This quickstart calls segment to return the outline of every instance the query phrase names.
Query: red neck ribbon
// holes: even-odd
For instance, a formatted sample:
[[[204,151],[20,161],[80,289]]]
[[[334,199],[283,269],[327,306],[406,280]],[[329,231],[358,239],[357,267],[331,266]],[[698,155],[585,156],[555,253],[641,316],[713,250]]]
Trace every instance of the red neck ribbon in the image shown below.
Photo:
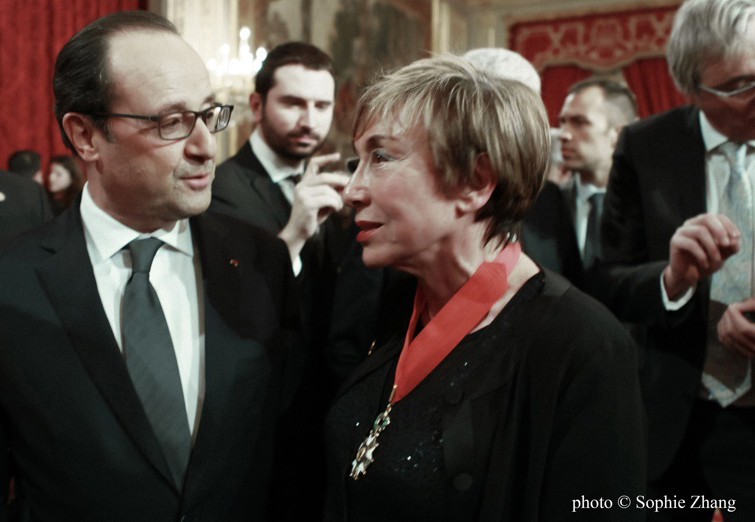
[[[419,317],[426,304],[424,297],[419,287],[416,292],[413,311],[396,371],[393,390],[390,401],[392,405],[410,393],[455,347],[483,318],[508,289],[508,277],[519,259],[521,248],[518,243],[511,243],[490,262],[483,263],[470,278],[430,321],[415,338],[414,335]]]

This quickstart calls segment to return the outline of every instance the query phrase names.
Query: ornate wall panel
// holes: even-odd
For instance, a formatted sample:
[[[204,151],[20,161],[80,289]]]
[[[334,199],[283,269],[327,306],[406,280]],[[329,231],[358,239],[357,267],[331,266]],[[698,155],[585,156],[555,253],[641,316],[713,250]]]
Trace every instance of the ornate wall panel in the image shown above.
[[[665,7],[566,18],[545,21],[523,22],[512,25],[510,29],[511,47],[530,59],[538,70],[554,65],[573,64],[591,70],[602,71],[615,69],[641,58],[664,55],[666,41],[670,32],[676,6]]]

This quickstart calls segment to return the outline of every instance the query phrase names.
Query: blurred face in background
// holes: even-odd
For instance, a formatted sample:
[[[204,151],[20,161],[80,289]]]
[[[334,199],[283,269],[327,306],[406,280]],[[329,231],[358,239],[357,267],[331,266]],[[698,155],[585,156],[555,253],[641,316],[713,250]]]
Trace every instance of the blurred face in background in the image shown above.
[[[49,192],[56,193],[67,189],[72,183],[72,177],[70,172],[61,164],[52,162],[50,166],[50,170],[47,181],[47,187]]]
[[[559,117],[560,128],[561,151],[564,168],[580,173],[583,182],[603,186],[607,180],[607,175],[610,170],[612,155],[618,136],[618,131],[610,124],[608,108],[602,88],[596,86],[592,86],[567,96]]]

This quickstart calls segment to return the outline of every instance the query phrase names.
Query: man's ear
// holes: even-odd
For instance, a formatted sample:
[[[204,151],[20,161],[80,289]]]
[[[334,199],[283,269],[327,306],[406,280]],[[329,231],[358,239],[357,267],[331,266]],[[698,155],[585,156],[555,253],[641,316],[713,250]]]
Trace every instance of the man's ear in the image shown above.
[[[98,159],[98,151],[94,141],[95,128],[91,120],[86,116],[76,113],[66,113],[63,118],[62,123],[63,129],[66,135],[81,159],[85,162],[92,162]]]
[[[497,177],[494,172],[487,152],[483,152],[478,155],[475,161],[474,171],[470,185],[462,188],[459,197],[459,209],[463,212],[476,212],[487,204],[498,182]]]
[[[255,124],[260,122],[262,118],[263,108],[264,103],[260,94],[254,91],[249,98],[249,105],[251,110],[253,114],[253,120]]]

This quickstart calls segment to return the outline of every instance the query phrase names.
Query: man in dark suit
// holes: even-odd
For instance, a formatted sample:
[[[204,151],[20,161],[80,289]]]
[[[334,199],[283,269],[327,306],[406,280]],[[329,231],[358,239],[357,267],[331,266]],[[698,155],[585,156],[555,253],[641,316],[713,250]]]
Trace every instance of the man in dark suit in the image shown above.
[[[212,209],[228,214],[277,234],[287,244],[302,295],[303,315],[313,356],[320,361],[327,361],[327,371],[339,382],[365,355],[370,342],[381,277],[380,272],[368,272],[361,261],[361,248],[355,241],[355,232],[350,214],[339,212],[343,206],[341,192],[349,177],[342,172],[323,172],[322,167],[339,160],[339,153],[315,156],[325,142],[333,118],[335,85],[332,62],[329,56],[315,46],[299,42],[289,42],[276,47],[267,56],[255,80],[255,90],[249,98],[256,129],[235,156],[219,166],[213,188]],[[361,291],[352,296],[354,287]]]
[[[26,236],[0,257],[0,447],[0,509],[6,507],[9,473],[14,474],[24,519],[46,521],[263,520],[273,459],[273,436],[279,413],[292,394],[286,387],[295,377],[295,340],[299,326],[298,305],[286,246],[272,235],[227,217],[207,213],[216,149],[213,133],[226,128],[232,108],[215,103],[205,65],[168,20],[148,12],[120,12],[98,19],[75,35],[59,53],[54,73],[55,111],[66,143],[83,162],[88,180],[78,206]]]
[[[44,222],[52,217],[48,196],[41,185],[28,179],[0,171],[0,245],[17,234]]]
[[[299,398],[300,413],[287,431],[300,433],[303,439],[319,441],[324,413],[339,384],[367,354],[376,320],[383,274],[379,271],[367,271],[361,259],[361,247],[355,240],[356,230],[350,213],[339,212],[343,206],[341,192],[349,178],[344,172],[324,172],[324,167],[338,160],[339,154],[315,155],[325,142],[333,118],[335,87],[331,57],[316,47],[302,42],[290,42],[275,47],[267,56],[255,80],[255,90],[249,98],[256,128],[236,155],[220,165],[212,189],[212,209],[261,227],[281,238],[287,245],[300,291],[308,358],[306,371]],[[324,482],[317,474],[324,471],[323,453],[296,444],[288,450],[299,454],[300,466],[296,476],[313,497],[323,492]],[[295,511],[308,506],[282,501],[283,507]],[[301,511],[285,515],[293,518],[307,518],[312,515]]]
[[[589,272],[599,255],[600,237],[599,228],[605,192],[611,165],[611,159],[621,128],[637,119],[637,104],[633,93],[622,83],[605,79],[588,79],[576,83],[570,87],[559,116],[559,134],[563,167],[572,172],[571,178],[561,187],[569,210],[570,234],[579,250],[580,273],[572,282],[589,290]]]
[[[563,194],[559,186],[550,180],[546,180],[540,193],[521,223],[521,241],[523,250],[542,267],[546,268],[562,275],[576,286],[581,286],[583,271],[579,252],[574,234],[568,208]]]
[[[684,508],[647,511],[651,520],[709,521],[714,507],[722,510],[725,521],[755,521],[755,393],[752,388],[752,359],[755,354],[755,327],[744,314],[755,311],[753,295],[753,243],[752,181],[755,176],[755,46],[755,0],[688,0],[678,10],[667,48],[667,59],[677,85],[694,103],[628,126],[619,138],[608,186],[602,226],[602,252],[607,281],[603,298],[620,319],[647,323],[648,333],[641,378],[649,425],[649,497],[686,500]]]

